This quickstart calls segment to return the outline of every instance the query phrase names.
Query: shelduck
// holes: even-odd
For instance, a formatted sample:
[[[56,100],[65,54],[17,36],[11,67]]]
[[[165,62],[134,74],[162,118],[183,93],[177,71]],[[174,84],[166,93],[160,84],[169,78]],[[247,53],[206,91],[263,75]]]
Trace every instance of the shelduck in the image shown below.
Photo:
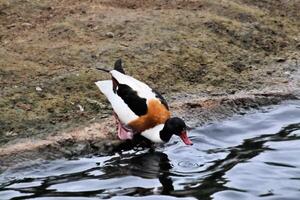
[[[184,121],[180,118],[176,117],[172,117],[167,103],[163,96],[156,91],[152,89],[146,84],[130,76],[126,75],[122,65],[122,60],[120,59],[115,62],[114,69],[110,71],[102,68],[97,68],[97,69],[111,74],[111,80],[98,81],[95,83],[100,90],[107,98],[111,104],[113,109],[117,124],[118,133],[118,137],[122,140],[132,139],[136,133],[141,135],[154,143],[167,143],[173,135],[179,136],[186,145],[193,145],[187,134],[187,127]]]

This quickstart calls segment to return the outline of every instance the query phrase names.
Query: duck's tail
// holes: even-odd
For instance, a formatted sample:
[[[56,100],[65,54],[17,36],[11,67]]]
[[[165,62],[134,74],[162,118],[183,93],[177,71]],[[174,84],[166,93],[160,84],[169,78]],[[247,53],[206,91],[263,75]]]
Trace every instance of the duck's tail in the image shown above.
[[[115,70],[123,74],[125,74],[125,72],[123,68],[122,59],[118,59],[118,61],[117,59],[114,65],[114,70]],[[111,70],[106,69],[101,67],[96,67],[97,70],[103,71],[109,73],[110,73]]]
[[[109,73],[111,71],[103,68],[97,67],[96,67],[97,70],[103,71]]]
[[[122,59],[118,59],[115,63],[114,66],[114,70],[119,71],[121,73],[125,74],[125,72],[123,68]]]

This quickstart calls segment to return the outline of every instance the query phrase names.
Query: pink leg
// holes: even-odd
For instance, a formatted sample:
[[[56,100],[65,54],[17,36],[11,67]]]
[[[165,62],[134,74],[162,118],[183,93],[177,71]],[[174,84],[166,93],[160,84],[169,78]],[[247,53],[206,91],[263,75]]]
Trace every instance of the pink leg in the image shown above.
[[[113,113],[116,120],[117,125],[118,135],[119,139],[123,140],[132,139],[133,137],[133,135],[132,130],[131,130],[123,125],[122,122],[121,123],[118,117],[115,113]]]

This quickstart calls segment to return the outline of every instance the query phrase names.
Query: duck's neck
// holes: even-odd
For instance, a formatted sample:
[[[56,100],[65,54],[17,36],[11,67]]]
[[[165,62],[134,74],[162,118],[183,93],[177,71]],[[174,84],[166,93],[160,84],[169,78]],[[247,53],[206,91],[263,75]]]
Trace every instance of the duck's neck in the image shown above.
[[[169,142],[170,138],[171,140],[172,135],[170,131],[164,126],[164,128],[159,132],[161,140],[163,140],[165,142]]]
[[[141,135],[145,137],[151,141],[155,143],[163,143],[166,141],[162,140],[162,139],[160,135],[164,125],[163,124],[159,124],[161,125],[158,125],[150,129],[148,129],[142,132]]]

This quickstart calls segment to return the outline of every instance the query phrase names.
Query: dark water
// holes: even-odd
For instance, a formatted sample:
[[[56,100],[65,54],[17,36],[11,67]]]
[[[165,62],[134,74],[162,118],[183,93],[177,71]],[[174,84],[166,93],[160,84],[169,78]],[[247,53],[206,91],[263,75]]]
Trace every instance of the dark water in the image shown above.
[[[64,199],[69,200],[105,199],[124,200],[139,197],[143,199],[175,199],[179,198],[190,199],[218,199],[222,200],[233,199],[254,199],[269,200],[300,199],[300,102],[285,102],[279,106],[274,106],[242,116],[236,116],[226,121],[211,124],[194,130],[190,134],[194,143],[192,147],[185,146],[175,137],[169,144],[159,148],[153,153],[148,150],[136,151],[132,150],[125,152],[121,155],[117,154],[110,156],[97,156],[89,158],[83,158],[76,160],[60,160],[8,171],[0,175],[0,199],[30,199],[41,200]]]

